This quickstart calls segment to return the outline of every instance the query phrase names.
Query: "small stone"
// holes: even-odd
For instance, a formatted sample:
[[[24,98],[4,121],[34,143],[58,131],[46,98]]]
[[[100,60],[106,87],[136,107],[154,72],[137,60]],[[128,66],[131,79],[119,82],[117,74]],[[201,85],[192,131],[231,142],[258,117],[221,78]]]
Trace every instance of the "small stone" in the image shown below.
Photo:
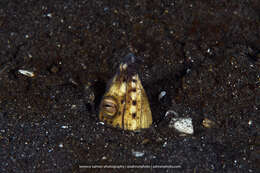
[[[29,53],[28,52],[28,57],[30,58],[34,57]]]
[[[77,105],[71,105],[71,109],[76,109],[77,107]]]
[[[207,118],[204,118],[203,122],[202,120],[202,125],[207,128],[211,128],[215,126],[216,125],[215,122]]]
[[[156,140],[156,142],[160,142],[164,140],[160,137],[159,136]]]
[[[163,147],[166,147],[167,145],[167,141],[166,141],[163,143]]]
[[[146,138],[146,139],[143,140],[141,144],[145,145],[146,144],[150,141],[150,140]]]
[[[104,12],[106,12],[110,9],[108,7],[104,7]]]
[[[92,105],[94,104],[95,99],[95,95],[93,90],[91,86],[93,85],[91,84],[93,83],[89,82],[85,85],[85,97],[86,101]]]
[[[50,70],[52,73],[57,73],[59,70],[57,66],[55,65],[53,65]]]

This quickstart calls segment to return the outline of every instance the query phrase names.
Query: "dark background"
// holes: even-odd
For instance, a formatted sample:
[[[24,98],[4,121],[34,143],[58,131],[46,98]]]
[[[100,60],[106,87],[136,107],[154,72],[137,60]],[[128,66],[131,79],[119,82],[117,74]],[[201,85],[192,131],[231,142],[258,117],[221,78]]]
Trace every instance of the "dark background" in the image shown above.
[[[260,168],[259,110],[260,105],[260,0],[222,0],[210,1],[200,0],[196,1],[190,0],[150,0],[102,1],[34,0],[0,0],[0,7],[0,172],[124,172],[258,172]],[[139,59],[139,74],[150,101],[154,122],[151,128],[138,133],[122,131],[102,125],[97,118],[98,105],[109,80],[115,73],[122,58],[131,52]],[[171,114],[164,118],[165,112],[172,109],[181,117],[192,117],[195,133],[189,136],[182,136],[168,126],[170,119],[176,115]],[[114,165],[170,165],[178,167],[171,169],[79,169],[79,165],[91,165],[89,164]],[[30,78],[17,72],[21,69],[31,71],[36,75]],[[206,128],[202,122],[206,118],[212,121],[212,127]],[[166,91],[166,96],[158,101],[158,96],[161,91]],[[138,158],[133,154],[137,151],[144,155]]]

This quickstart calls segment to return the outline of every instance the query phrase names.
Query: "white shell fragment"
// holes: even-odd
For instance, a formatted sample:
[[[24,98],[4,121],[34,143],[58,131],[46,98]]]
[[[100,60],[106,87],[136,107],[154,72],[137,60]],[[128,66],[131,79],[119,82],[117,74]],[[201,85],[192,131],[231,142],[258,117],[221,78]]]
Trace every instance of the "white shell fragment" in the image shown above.
[[[173,110],[169,110],[165,113],[165,117],[166,117],[171,114],[173,114],[175,116],[179,116],[179,114]]]
[[[28,77],[33,77],[36,75],[32,72],[27,70],[23,70],[22,69],[18,70],[19,73],[24,75]]]
[[[194,133],[194,129],[192,123],[192,119],[190,118],[172,118],[169,124],[169,128],[174,128],[181,133],[188,134],[192,134]]]
[[[133,156],[138,157],[143,157],[144,156],[144,152],[137,151],[133,151],[132,149],[132,152]]]
[[[164,91],[160,92],[160,94],[158,96],[158,100],[161,100],[165,95],[166,97],[166,91]]]
[[[64,125],[60,127],[63,129],[66,129],[70,126]]]
[[[97,122],[96,124],[104,125],[104,122]]]

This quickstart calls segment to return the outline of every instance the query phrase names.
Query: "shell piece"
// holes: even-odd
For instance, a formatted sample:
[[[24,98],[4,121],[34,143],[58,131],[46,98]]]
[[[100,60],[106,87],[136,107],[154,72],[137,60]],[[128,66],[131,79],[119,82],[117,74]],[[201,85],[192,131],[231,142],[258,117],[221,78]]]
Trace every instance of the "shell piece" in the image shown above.
[[[160,92],[160,94],[158,96],[158,100],[161,100],[165,95],[166,97],[166,91],[164,91]]]
[[[145,153],[140,151],[136,151],[132,150],[132,155],[136,157],[143,157]]]
[[[19,70],[18,71],[18,72],[28,77],[33,77],[36,75],[32,72],[27,70],[23,70],[21,69]]]
[[[192,134],[194,133],[194,129],[192,123],[192,119],[190,118],[172,118],[169,124],[170,129],[171,128],[174,128],[181,133],[188,134]]]
[[[101,100],[99,115],[99,119],[112,126],[121,128],[125,130],[136,130],[145,128],[149,128],[152,123],[152,116],[148,99],[144,89],[141,83],[141,81],[136,71],[134,64],[134,56],[130,56],[128,61],[126,61],[120,64],[119,70],[113,78],[106,93],[105,93],[102,102]]]

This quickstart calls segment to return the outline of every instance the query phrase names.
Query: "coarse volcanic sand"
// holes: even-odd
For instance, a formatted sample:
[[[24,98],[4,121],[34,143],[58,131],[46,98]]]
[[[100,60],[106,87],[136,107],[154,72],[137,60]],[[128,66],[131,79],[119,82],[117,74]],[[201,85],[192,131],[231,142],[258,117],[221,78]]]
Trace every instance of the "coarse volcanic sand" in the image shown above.
[[[258,172],[260,168],[260,140],[259,136],[260,122],[260,4],[259,0],[204,1],[200,0],[157,0],[95,1],[23,0],[1,0],[0,5],[0,172],[26,173],[35,172],[83,172],[193,172]],[[124,56],[132,52],[139,60],[139,74],[149,99],[154,121],[151,128],[138,132],[123,131],[106,126],[99,122],[98,109],[100,101],[110,80],[116,72],[119,64]],[[195,134],[186,136],[169,127],[170,119],[178,117],[191,117]],[[32,73],[33,77],[20,73],[19,70],[25,70]],[[167,92],[165,96],[158,99],[159,94],[163,91]],[[174,112],[165,117],[165,113],[170,110]],[[111,168],[100,168],[106,165]]]

